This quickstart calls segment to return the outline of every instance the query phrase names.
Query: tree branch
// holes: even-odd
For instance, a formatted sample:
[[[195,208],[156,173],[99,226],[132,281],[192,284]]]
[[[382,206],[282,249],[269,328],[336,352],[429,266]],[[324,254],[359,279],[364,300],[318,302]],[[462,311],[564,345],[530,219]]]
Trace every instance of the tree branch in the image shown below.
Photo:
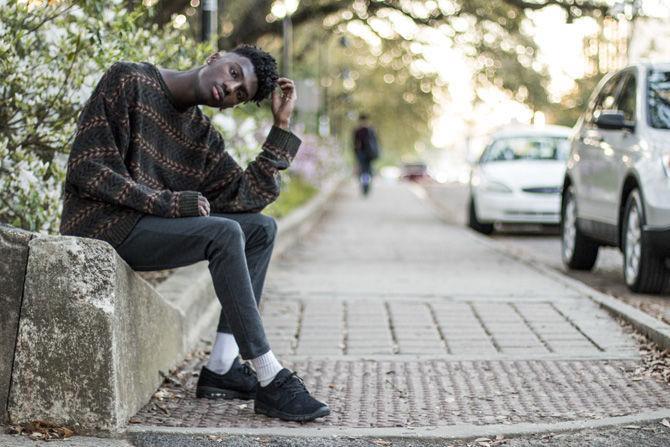
[[[162,0],[156,5],[155,9],[156,13],[152,19],[152,21],[160,26],[164,25],[171,20],[172,15],[184,11],[189,5],[189,0]],[[131,10],[137,1],[131,0],[127,0],[126,2]]]
[[[564,0],[543,0],[539,1],[517,0],[500,0],[507,4],[521,10],[539,10],[551,6],[560,6],[568,15],[568,17],[575,17],[574,11],[577,10],[591,14],[595,13],[597,11],[604,15],[606,15],[609,10],[609,6],[606,4],[599,1],[586,1]]]
[[[220,41],[220,46],[234,46],[241,43],[252,43],[256,41],[261,37],[267,35],[280,35],[282,30],[282,21],[278,20],[270,23],[266,21],[265,16],[269,13],[272,2],[271,0],[253,0],[253,5],[249,8],[244,16],[240,18],[233,34],[227,38]],[[291,19],[294,26],[298,26],[309,21],[317,19],[322,19],[328,15],[347,8],[351,5],[351,0],[332,0],[332,1],[308,7],[301,7],[292,15]],[[244,27],[239,26],[244,23]]]

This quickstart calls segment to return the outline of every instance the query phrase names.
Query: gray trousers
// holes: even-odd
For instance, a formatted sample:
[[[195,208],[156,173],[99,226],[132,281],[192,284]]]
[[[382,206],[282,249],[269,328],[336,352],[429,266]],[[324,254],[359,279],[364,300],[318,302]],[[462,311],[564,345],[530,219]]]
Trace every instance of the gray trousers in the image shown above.
[[[245,359],[253,359],[270,351],[258,308],[276,234],[277,227],[273,218],[257,213],[242,214],[213,214],[209,216],[178,218],[165,218],[147,215],[141,218],[129,235],[116,249],[119,254],[134,270],[143,271],[169,269],[188,265],[205,260],[209,261],[209,268],[217,297],[221,303],[222,308],[217,331],[232,333],[239,347],[241,356]]]

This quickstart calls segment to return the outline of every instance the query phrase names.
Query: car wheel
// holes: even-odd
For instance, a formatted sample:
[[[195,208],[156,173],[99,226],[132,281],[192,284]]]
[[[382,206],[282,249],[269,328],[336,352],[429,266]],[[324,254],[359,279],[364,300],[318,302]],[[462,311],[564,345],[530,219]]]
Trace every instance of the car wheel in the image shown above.
[[[622,238],[624,257],[624,276],[626,283],[631,290],[638,293],[661,293],[668,279],[668,272],[663,258],[656,256],[646,240],[643,229],[645,222],[644,212],[639,190],[635,189],[630,194],[626,203],[623,222]]]
[[[583,233],[577,224],[577,206],[573,188],[569,186],[564,193],[561,210],[561,250],[563,262],[569,269],[582,270],[591,270],[596,262],[599,247],[597,243]]]
[[[494,229],[494,225],[491,223],[484,223],[480,222],[477,216],[476,211],[474,199],[475,198],[471,197],[469,203],[468,226],[472,229],[482,234],[489,235],[493,233]]]

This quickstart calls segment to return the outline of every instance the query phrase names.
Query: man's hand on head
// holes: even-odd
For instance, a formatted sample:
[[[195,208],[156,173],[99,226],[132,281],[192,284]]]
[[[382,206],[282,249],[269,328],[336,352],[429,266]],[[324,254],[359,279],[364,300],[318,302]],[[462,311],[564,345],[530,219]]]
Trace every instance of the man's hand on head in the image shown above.
[[[210,206],[209,202],[206,197],[202,196],[204,195],[199,195],[198,200],[198,205],[199,215],[202,216],[209,216],[210,214]]]
[[[291,116],[297,99],[297,95],[294,83],[291,79],[281,77],[277,80],[278,90],[273,91],[271,100],[272,100],[271,106],[274,119],[274,125],[288,131]]]

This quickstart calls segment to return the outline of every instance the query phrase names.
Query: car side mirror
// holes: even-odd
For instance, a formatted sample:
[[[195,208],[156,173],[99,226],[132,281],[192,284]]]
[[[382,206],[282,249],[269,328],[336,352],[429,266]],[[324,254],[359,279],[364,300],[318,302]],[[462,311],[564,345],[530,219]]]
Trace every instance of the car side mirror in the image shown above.
[[[597,127],[602,129],[615,130],[619,130],[631,127],[626,125],[624,115],[622,111],[616,110],[603,110],[596,113],[594,122]]]

